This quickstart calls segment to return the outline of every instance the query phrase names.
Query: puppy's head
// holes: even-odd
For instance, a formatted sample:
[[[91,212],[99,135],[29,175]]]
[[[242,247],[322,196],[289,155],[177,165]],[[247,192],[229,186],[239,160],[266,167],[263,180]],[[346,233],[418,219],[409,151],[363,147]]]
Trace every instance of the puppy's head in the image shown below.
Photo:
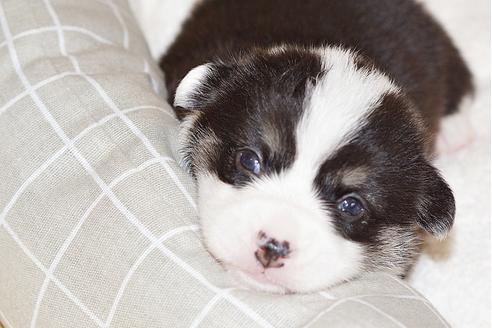
[[[454,200],[450,189],[437,172],[428,162],[425,155],[424,127],[409,100],[387,77],[358,55],[338,48],[302,49],[284,47],[256,51],[232,60],[205,64],[190,71],[177,88],[174,104],[182,124],[181,135],[183,160],[198,181],[199,195],[199,209],[206,245],[219,261],[249,285],[264,290],[283,292],[306,292],[330,286],[354,277],[364,271],[384,270],[404,275],[419,247],[418,229],[422,229],[439,237],[444,236],[452,225],[454,214]]]

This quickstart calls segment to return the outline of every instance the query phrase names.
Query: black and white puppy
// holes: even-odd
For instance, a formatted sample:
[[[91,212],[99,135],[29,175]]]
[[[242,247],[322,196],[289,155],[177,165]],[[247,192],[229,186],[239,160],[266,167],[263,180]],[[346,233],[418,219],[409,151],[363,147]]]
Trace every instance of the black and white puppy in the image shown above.
[[[181,143],[184,162],[198,182],[199,210],[205,242],[211,253],[243,282],[257,289],[278,292],[308,292],[349,280],[366,271],[384,271],[404,276],[418,253],[422,229],[439,238],[444,237],[452,226],[455,210],[453,193],[430,162],[440,118],[456,111],[461,100],[472,89],[470,73],[449,37],[419,4],[410,0],[200,0],[161,62],[176,114],[182,122]]]

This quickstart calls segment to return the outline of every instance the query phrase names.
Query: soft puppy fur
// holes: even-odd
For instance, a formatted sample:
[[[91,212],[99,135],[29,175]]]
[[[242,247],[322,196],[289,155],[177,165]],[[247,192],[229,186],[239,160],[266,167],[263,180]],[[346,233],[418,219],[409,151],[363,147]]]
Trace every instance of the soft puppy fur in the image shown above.
[[[419,4],[409,0],[251,0],[245,1],[205,0],[199,2],[177,38],[161,61],[172,103],[181,122],[181,148],[184,164],[198,180],[199,209],[205,243],[213,255],[242,282],[257,289],[278,292],[307,292],[330,286],[355,277],[365,271],[385,271],[404,276],[418,252],[422,230],[442,239],[452,226],[455,209],[451,190],[430,162],[440,118],[455,111],[463,97],[472,90],[470,73],[446,33]]]

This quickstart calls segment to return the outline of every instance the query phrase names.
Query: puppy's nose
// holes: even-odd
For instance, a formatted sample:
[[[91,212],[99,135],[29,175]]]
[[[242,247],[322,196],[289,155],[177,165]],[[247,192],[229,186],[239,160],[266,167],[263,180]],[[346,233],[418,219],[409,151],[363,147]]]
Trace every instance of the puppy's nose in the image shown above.
[[[260,231],[259,238],[259,247],[255,254],[256,259],[261,263],[264,268],[278,268],[283,266],[282,259],[286,258],[290,252],[290,247],[288,241],[284,241],[280,242],[273,238],[270,238]]]

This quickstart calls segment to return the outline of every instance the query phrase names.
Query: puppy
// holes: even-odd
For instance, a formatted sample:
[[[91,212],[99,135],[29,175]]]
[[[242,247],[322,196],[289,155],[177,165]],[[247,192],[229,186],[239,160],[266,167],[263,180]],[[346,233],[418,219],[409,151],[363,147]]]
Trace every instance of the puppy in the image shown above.
[[[472,88],[470,73],[449,37],[423,7],[412,0],[250,0],[246,1],[204,0],[198,3],[176,39],[160,62],[177,116],[181,121],[180,141],[184,164],[198,181],[199,209],[205,243],[212,254],[244,284],[260,290],[276,292],[308,292],[335,285],[369,271],[384,271],[404,277],[418,253],[422,230],[442,239],[452,226],[455,210],[453,193],[430,162],[440,118],[457,110],[460,101]]]

